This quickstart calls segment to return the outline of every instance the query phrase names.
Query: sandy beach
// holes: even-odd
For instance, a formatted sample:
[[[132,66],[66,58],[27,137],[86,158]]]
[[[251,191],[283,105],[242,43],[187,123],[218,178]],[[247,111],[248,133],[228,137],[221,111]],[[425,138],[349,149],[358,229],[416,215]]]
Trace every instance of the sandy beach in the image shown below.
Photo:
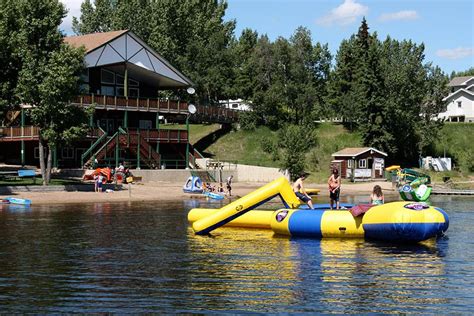
[[[14,197],[30,199],[33,204],[73,203],[96,202],[146,201],[173,201],[187,199],[193,196],[200,197],[199,195],[192,195],[182,192],[182,183],[162,182],[148,182],[138,184],[124,185],[122,190],[109,193],[104,192],[100,193],[92,192],[67,192],[63,191],[49,192],[16,192],[9,195]],[[397,193],[392,190],[391,182],[366,182],[364,183],[347,184],[343,183],[341,194],[365,194],[369,195],[374,185],[379,184],[386,195]],[[233,185],[232,193],[235,198],[243,196],[266,184],[267,183],[246,183],[238,182]],[[306,184],[307,188],[321,189],[320,195],[327,196],[327,184]],[[91,189],[93,185],[91,182]]]

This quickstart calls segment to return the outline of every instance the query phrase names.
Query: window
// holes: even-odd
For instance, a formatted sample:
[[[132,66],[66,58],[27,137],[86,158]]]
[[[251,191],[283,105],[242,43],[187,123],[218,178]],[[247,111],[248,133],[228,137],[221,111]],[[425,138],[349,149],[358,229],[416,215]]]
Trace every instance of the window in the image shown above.
[[[123,86],[124,84],[124,77],[120,75],[116,75],[116,84],[119,85]]]
[[[135,97],[133,98],[139,97],[139,89],[137,88],[130,88],[129,87],[128,92],[129,90],[128,97]],[[125,91],[123,87],[117,87],[117,96],[123,96],[125,95],[124,92]]]
[[[457,101],[458,107],[459,108],[463,107],[462,106],[462,101]]]
[[[233,105],[232,103],[232,108],[234,108],[234,109],[238,108],[238,104],[234,103]]]
[[[115,94],[115,88],[112,86],[101,86],[101,94],[103,95],[114,96]]]
[[[353,168],[353,161],[354,160],[351,159],[347,160],[347,168],[349,168],[349,169]]]
[[[135,87],[139,86],[139,82],[129,78],[129,86],[135,86]]]
[[[111,84],[115,84],[115,74],[112,72],[105,69],[101,69],[101,82],[104,83]]]
[[[122,87],[117,87],[117,96],[124,96],[124,88]]]
[[[129,91],[129,95],[127,96],[132,97],[139,97],[139,89],[137,88],[130,88],[128,89]]]
[[[367,160],[365,159],[362,159],[358,160],[358,168],[361,169],[366,169],[367,167]]]
[[[74,157],[74,149],[69,147],[65,147],[67,148],[62,148],[62,158],[67,159],[73,159]]]
[[[151,129],[152,127],[152,121],[150,120],[139,120],[139,128],[142,129]]]
[[[87,68],[81,73],[80,78],[80,80],[85,83],[88,83],[89,81],[89,68]]]

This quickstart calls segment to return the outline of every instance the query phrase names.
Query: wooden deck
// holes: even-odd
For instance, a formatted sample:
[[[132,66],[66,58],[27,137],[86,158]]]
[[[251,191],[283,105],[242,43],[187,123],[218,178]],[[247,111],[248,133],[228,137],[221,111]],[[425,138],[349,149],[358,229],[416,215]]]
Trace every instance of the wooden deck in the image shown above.
[[[178,129],[154,129],[140,130],[131,128],[127,130],[131,135],[140,133],[147,141],[166,143],[186,143],[188,138],[187,131]],[[37,140],[39,139],[39,128],[32,126],[27,126],[23,127],[0,127],[0,142],[30,141]],[[99,138],[99,129],[92,129],[87,133],[86,138]]]
[[[99,95],[82,95],[77,97],[73,100],[73,104],[83,106],[92,106],[96,109],[143,112],[155,112],[166,114],[188,114],[188,103],[179,101],[148,98],[135,98],[111,96]],[[197,112],[190,117],[194,121],[202,120],[207,122],[226,123],[235,122],[238,118],[238,111],[232,110],[217,106],[213,106],[195,105]]]

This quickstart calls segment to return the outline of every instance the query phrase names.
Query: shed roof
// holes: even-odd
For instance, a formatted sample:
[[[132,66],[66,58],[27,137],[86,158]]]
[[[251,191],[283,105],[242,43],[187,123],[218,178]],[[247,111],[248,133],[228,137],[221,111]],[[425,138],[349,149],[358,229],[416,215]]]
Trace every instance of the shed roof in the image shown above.
[[[385,156],[387,156],[387,154],[376,149],[371,147],[349,147],[341,150],[332,154],[332,156],[337,157],[335,156],[348,157],[352,157],[360,155],[368,151],[372,151],[376,152]]]

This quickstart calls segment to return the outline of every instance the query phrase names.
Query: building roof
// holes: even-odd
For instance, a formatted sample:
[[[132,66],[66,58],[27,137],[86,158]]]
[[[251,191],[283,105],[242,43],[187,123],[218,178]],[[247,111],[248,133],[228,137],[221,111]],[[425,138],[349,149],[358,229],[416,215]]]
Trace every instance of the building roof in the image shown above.
[[[122,30],[116,31],[90,34],[64,38],[65,42],[75,47],[85,47],[86,51],[85,62],[88,68],[95,67],[105,67],[117,73],[123,73],[125,66],[132,78],[136,78],[149,83],[149,84],[158,88],[179,88],[188,87],[193,85],[192,81],[174,67],[165,59],[130,30]]]
[[[372,151],[376,152],[385,156],[387,156],[387,154],[376,149],[371,147],[357,147],[353,148],[345,148],[339,151],[332,154],[334,157],[338,156],[354,157],[362,154],[368,151]]]
[[[78,48],[84,46],[87,53],[88,53],[105,44],[125,33],[129,30],[118,30],[120,31],[115,31],[89,34],[77,36],[64,37],[64,41],[70,45]]]
[[[453,87],[466,85],[467,83],[470,79],[474,79],[474,76],[463,76],[459,77],[454,77],[448,84],[448,86]]]
[[[474,96],[474,92],[470,90],[474,85],[472,85],[465,89],[463,88],[459,89],[452,93],[447,96],[448,97],[443,98],[443,101],[446,101],[458,95],[459,94],[466,93],[467,95]]]

